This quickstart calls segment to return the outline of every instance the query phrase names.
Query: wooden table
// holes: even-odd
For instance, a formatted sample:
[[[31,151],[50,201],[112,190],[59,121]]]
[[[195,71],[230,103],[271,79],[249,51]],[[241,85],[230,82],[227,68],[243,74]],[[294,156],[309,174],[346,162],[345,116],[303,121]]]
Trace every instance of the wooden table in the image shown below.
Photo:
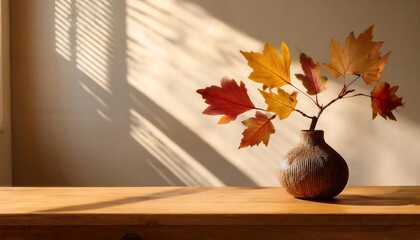
[[[266,239],[332,239],[336,240],[347,239],[420,239],[420,187],[348,187],[336,200],[321,202],[294,199],[279,188],[255,187],[151,187],[85,188],[0,188],[0,239],[68,239],[74,240],[101,239],[126,240],[145,239]]]

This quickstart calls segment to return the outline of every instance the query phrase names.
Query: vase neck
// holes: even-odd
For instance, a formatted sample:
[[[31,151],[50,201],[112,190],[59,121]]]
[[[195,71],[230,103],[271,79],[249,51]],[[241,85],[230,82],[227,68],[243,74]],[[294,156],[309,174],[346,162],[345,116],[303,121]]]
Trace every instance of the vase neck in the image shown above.
[[[301,143],[306,144],[313,145],[317,145],[323,143],[325,143],[324,136],[324,131],[320,130],[316,130],[312,131],[308,130],[302,130],[300,134]]]

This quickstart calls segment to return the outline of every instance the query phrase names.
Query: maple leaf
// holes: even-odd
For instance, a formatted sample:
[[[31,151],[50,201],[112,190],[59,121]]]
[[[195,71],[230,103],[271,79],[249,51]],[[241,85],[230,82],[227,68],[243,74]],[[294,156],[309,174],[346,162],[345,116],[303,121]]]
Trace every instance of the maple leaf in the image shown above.
[[[331,64],[324,64],[334,77],[337,78],[341,75],[344,76],[348,74],[352,74],[359,75],[363,74],[369,71],[375,63],[375,59],[368,58],[370,53],[377,43],[372,41],[373,37],[372,33],[373,29],[373,26],[371,26],[356,38],[354,32],[351,32],[349,36],[347,37],[344,49],[341,48],[339,44],[333,38],[331,41],[330,52],[331,50],[331,59],[330,57]]]
[[[326,88],[327,77],[323,76],[322,77],[321,68],[318,61],[316,65],[312,59],[305,54],[303,52],[300,56],[300,63],[304,72],[304,76],[303,74],[295,74],[295,75],[298,79],[302,81],[302,83],[307,90],[308,95],[314,95],[319,93],[325,90]]]
[[[244,83],[241,81],[239,86],[235,80],[226,78],[221,78],[221,87],[213,85],[204,89],[198,89],[196,92],[202,95],[202,97],[209,106],[203,111],[203,114],[212,115],[223,115],[219,120],[218,124],[225,124],[231,121],[236,119],[238,115],[255,108],[247,93],[247,90]]]
[[[379,112],[380,117],[381,116],[386,119],[388,118],[395,121],[396,119],[392,112],[395,109],[400,106],[405,106],[402,102],[402,98],[396,96],[395,94],[399,87],[397,86],[390,87],[389,83],[384,82],[382,83],[377,83],[371,92],[372,119],[376,119],[375,118]]]
[[[260,142],[263,142],[266,147],[269,142],[270,135],[275,133],[275,129],[270,119],[264,114],[258,111],[257,111],[254,117],[250,118],[241,122],[248,128],[243,131],[243,137],[240,144],[239,149],[244,147],[257,145],[258,146]]]
[[[281,57],[275,48],[271,44],[266,43],[264,47],[263,53],[249,52],[240,51],[242,55],[247,59],[249,67],[253,68],[253,72],[249,76],[250,79],[254,81],[259,83],[263,83],[263,89],[269,88],[269,89],[282,86],[290,83],[290,68],[291,62],[289,50],[286,44],[284,43],[281,44]]]
[[[293,112],[298,101],[297,100],[297,92],[293,92],[292,94],[289,94],[283,90],[279,88],[278,87],[278,92],[277,94],[272,92],[267,92],[260,90],[259,90],[265,100],[265,102],[268,106],[266,110],[272,112],[276,113],[277,116],[281,119],[285,119]]]
[[[363,74],[362,77],[364,81],[366,84],[370,84],[374,82],[378,82],[379,81],[386,63],[390,55],[390,52],[389,52],[383,56],[381,56],[381,54],[380,49],[383,43],[384,42],[376,42],[375,45],[369,54],[369,58],[373,60],[376,60],[369,71]]]

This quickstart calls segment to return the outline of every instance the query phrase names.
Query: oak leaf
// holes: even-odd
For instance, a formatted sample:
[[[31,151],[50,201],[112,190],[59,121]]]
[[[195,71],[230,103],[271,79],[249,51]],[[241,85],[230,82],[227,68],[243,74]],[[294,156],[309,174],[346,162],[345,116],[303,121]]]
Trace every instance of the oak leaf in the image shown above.
[[[405,106],[402,102],[402,98],[395,95],[395,94],[399,87],[397,86],[390,87],[389,83],[383,82],[379,82],[381,83],[377,83],[371,92],[372,119],[376,119],[375,118],[379,112],[380,117],[381,116],[386,119],[388,118],[395,121],[396,119],[392,112],[395,109],[400,106]]]
[[[261,141],[266,146],[268,145],[271,134],[275,133],[275,128],[270,119],[264,114],[258,111],[257,111],[254,117],[250,118],[241,122],[248,128],[243,131],[243,137],[240,144],[239,149],[244,147],[257,145],[258,146]]]
[[[373,26],[371,26],[356,38],[354,32],[351,32],[349,36],[347,37],[344,49],[342,49],[338,42],[332,39],[330,49],[331,55],[330,59],[331,63],[329,64],[324,64],[334,77],[337,78],[341,75],[344,76],[348,74],[361,75],[367,72],[375,65],[376,59],[369,58],[369,55],[375,46],[376,42],[372,41],[373,37],[372,33],[373,29]]]
[[[279,88],[278,89],[278,93],[268,92],[264,92],[266,91],[259,90],[265,100],[265,103],[268,105],[266,110],[270,112],[274,112],[281,119],[285,119],[293,112],[298,101],[297,100],[297,92],[292,92],[294,93],[290,94]]]
[[[231,121],[236,119],[238,115],[255,108],[247,93],[247,90],[244,83],[241,81],[239,86],[234,79],[223,78],[221,81],[221,87],[213,85],[204,89],[200,89],[195,92],[201,94],[206,103],[210,105],[203,112],[203,114],[212,115],[223,115],[219,120],[218,124],[225,124]]]
[[[289,49],[285,43],[282,43],[280,48],[281,50],[281,57],[275,48],[271,44],[266,43],[264,47],[263,53],[249,52],[240,51],[242,55],[247,59],[249,67],[253,68],[253,72],[249,76],[250,79],[256,82],[263,84],[263,89],[270,88],[268,89],[284,86],[282,85],[290,84],[290,68],[291,62]]]
[[[362,75],[363,81],[367,84],[372,84],[373,82],[377,82],[379,81],[386,63],[390,55],[390,52],[389,52],[383,56],[381,56],[381,54],[380,49],[383,43],[384,42],[376,42],[375,45],[369,54],[369,58],[375,61],[370,70]]]
[[[295,74],[296,78],[302,81],[302,83],[307,90],[308,95],[315,95],[325,90],[326,88],[327,77],[323,76],[322,75],[321,66],[320,68],[319,62],[316,63],[309,57],[305,54],[303,52],[300,56],[300,63],[304,72],[304,76],[303,74]]]

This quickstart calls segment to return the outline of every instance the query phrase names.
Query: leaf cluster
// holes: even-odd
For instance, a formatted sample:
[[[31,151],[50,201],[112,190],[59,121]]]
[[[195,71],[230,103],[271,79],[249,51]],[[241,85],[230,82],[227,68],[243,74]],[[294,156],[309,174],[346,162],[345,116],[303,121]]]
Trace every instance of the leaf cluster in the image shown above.
[[[246,127],[239,148],[257,145],[262,142],[267,146],[271,134],[276,133],[272,120],[277,117],[281,120],[288,118],[292,112],[296,112],[307,118],[311,119],[309,130],[314,130],[321,115],[330,105],[341,99],[362,96],[371,98],[372,116],[373,120],[378,114],[386,119],[397,120],[391,111],[404,105],[401,98],[395,95],[399,86],[391,87],[388,83],[379,81],[391,52],[382,55],[381,50],[383,42],[373,41],[373,26],[371,26],[362,33],[357,36],[352,32],[348,36],[343,47],[332,38],[330,48],[330,63],[323,63],[325,67],[335,79],[342,78],[342,88],[335,98],[324,104],[318,100],[318,95],[326,90],[328,79],[322,72],[321,65],[303,52],[299,60],[303,73],[295,74],[296,79],[301,81],[306,91],[299,88],[291,78],[290,69],[291,61],[289,49],[285,43],[280,44],[280,54],[272,44],[266,43],[262,52],[250,52],[240,51],[252,69],[249,79],[262,85],[259,91],[267,104],[266,108],[255,107],[247,93],[246,85],[242,82],[238,85],[234,79],[222,78],[220,87],[214,85],[197,91],[209,106],[202,113],[209,115],[222,115],[218,124],[225,124],[236,119],[238,115],[251,110],[256,110],[255,116],[241,122]],[[296,108],[298,102],[297,97],[299,93],[314,103],[318,111],[317,115],[311,116]],[[370,94],[362,93],[357,93],[350,86],[360,79],[367,85],[375,84]],[[296,91],[290,93],[285,90],[283,86],[289,86]],[[354,76],[353,80],[347,82],[347,76]],[[267,113],[274,113],[268,117]]]

